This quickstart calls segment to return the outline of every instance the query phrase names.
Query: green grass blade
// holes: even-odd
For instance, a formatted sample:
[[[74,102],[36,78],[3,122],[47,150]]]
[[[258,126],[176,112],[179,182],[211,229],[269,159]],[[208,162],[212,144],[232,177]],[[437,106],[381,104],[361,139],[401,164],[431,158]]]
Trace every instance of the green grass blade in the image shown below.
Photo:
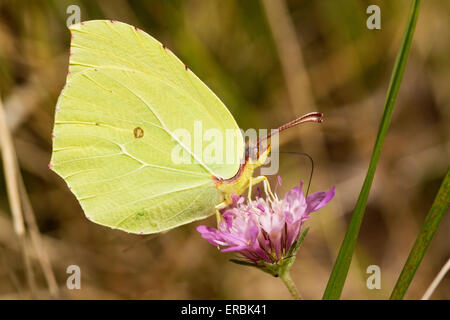
[[[348,273],[358,235],[363,218],[366,205],[372,183],[383,144],[385,139],[403,75],[412,40],[415,27],[419,11],[420,0],[414,0],[412,4],[411,11],[398,55],[395,63],[387,93],[383,115],[379,127],[368,170],[353,213],[350,224],[348,228],[323,296],[323,299],[339,299]]]
[[[407,260],[397,281],[390,298],[392,300],[399,300],[403,298],[423,258],[430,243],[438,227],[449,207],[450,201],[450,196],[449,192],[450,188],[450,169],[449,169],[442,183],[429,212],[412,248]]]

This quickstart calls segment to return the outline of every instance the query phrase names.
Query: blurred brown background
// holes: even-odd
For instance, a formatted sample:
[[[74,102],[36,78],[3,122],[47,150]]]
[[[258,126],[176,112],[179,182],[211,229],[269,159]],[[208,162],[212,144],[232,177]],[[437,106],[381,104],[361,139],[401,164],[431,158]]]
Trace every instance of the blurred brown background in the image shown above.
[[[386,1],[323,0],[315,1],[124,1],[4,1],[0,1],[0,92],[26,190],[21,189],[22,202],[28,196],[36,221],[34,225],[29,205],[25,205],[27,234],[23,243],[16,235],[7,196],[4,170],[0,169],[0,298],[51,298],[41,266],[47,253],[52,266],[44,268],[54,288],[59,287],[58,297],[72,299],[290,299],[289,293],[280,281],[262,272],[227,262],[234,255],[220,253],[200,237],[195,229],[198,224],[215,225],[215,217],[154,236],[135,236],[96,225],[86,219],[77,201],[60,178],[46,167],[50,158],[54,107],[66,76],[70,37],[66,24],[68,5],[75,4],[81,8],[81,20],[114,19],[138,26],[171,48],[226,104],[242,128],[273,128],[311,110],[325,112],[325,122],[319,126],[310,124],[286,131],[280,138],[283,150],[307,152],[314,158],[316,167],[311,189],[315,191],[337,186],[337,198],[307,222],[311,228],[292,271],[292,277],[307,300],[321,298],[367,169],[391,72],[410,8],[410,0]],[[378,167],[356,250],[342,298],[347,299],[383,299],[388,298],[449,164],[450,76],[450,1],[423,1],[413,43],[390,128]],[[419,299],[450,255],[450,218],[446,215],[405,298]],[[305,158],[282,154],[280,173],[284,181],[279,196],[309,175],[309,163]],[[66,269],[71,263],[81,267],[81,290],[68,290]],[[372,3],[381,7],[381,30],[368,30],[366,9]],[[381,268],[381,290],[368,290],[366,268],[373,263]],[[431,298],[450,299],[450,278],[448,274]],[[40,230],[41,242],[36,244],[36,224]]]

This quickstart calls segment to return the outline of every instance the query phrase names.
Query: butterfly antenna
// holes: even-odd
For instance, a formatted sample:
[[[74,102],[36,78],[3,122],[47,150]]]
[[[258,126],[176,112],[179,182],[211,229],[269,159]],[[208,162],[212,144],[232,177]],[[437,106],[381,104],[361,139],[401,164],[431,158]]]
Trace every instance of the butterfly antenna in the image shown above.
[[[302,123],[311,122],[315,122],[319,123],[323,122],[323,113],[317,112],[311,112],[300,117],[283,125],[278,128],[278,132],[280,132],[292,127],[296,126]]]
[[[317,112],[311,112],[289,122],[281,126],[274,131],[269,132],[266,136],[262,138],[257,141],[257,151],[259,156],[259,145],[264,141],[269,139],[272,135],[272,133],[278,133],[285,130],[303,123],[310,122],[314,122],[319,123],[323,122],[323,113]]]

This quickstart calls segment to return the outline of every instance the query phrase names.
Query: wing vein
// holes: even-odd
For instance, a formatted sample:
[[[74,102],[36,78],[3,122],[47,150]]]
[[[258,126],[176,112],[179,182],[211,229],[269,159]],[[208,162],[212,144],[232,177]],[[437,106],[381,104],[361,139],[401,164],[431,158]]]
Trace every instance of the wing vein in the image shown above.
[[[130,205],[143,201],[145,201],[160,197],[166,195],[198,188],[202,186],[206,185],[211,182],[206,182],[208,183],[204,183],[197,185],[178,189],[169,191],[154,195],[151,196],[146,198],[140,199],[121,205],[120,206],[115,208],[115,209],[119,209],[124,207],[128,207]],[[133,212],[127,216],[117,223],[115,226],[117,228],[127,220],[137,214],[137,212]],[[95,213],[96,214],[102,213],[108,209]]]
[[[213,175],[214,175],[210,168],[205,165],[201,159],[197,159],[199,158],[176,137],[170,131],[153,108],[152,107],[143,97],[133,90],[121,82],[113,78],[108,75],[105,75],[125,88],[131,93],[136,96],[139,100],[141,100],[154,115],[157,118],[161,125],[164,130],[168,134],[184,149],[206,170]]]

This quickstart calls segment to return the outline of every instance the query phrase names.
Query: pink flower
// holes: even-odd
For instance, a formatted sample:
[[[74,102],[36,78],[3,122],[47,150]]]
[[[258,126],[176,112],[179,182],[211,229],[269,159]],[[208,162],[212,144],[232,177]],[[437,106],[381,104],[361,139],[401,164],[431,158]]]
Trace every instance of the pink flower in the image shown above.
[[[335,186],[328,192],[320,191],[305,197],[302,190],[303,181],[299,186],[295,187],[288,192],[283,199],[264,199],[260,197],[253,200],[244,201],[243,197],[234,196],[234,207],[225,211],[222,216],[223,220],[219,225],[218,229],[205,226],[197,226],[197,231],[201,233],[202,237],[215,246],[223,247],[222,252],[236,251],[255,264],[261,261],[269,263],[274,263],[287,256],[292,246],[298,239],[303,222],[310,217],[310,213],[319,210],[333,198],[335,191]]]

